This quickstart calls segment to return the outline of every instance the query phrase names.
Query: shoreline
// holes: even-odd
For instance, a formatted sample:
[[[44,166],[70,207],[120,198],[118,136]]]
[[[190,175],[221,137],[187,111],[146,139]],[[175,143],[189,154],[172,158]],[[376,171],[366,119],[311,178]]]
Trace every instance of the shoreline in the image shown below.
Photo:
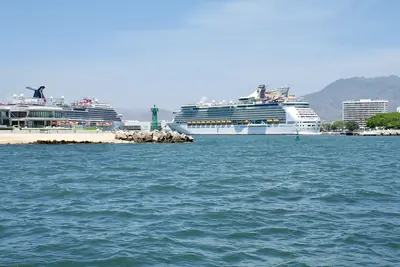
[[[0,145],[13,144],[30,144],[34,143],[38,141],[54,141],[78,142],[99,143],[133,143],[128,141],[120,140],[115,139],[115,134],[110,132],[100,132],[98,133],[94,132],[81,133],[83,132],[75,133],[25,133],[15,132],[13,133],[0,133]]]
[[[322,135],[342,136],[400,136],[400,130],[392,129],[390,130],[378,130],[364,131],[344,132],[322,132]]]
[[[51,132],[40,132],[38,131],[33,133],[25,131],[5,132],[0,131],[0,145],[19,144],[34,144],[55,143],[68,143],[77,144],[81,143],[96,144],[107,143],[111,144],[128,143],[137,143],[132,140],[126,140],[118,138],[115,133],[111,132],[80,131],[78,132],[69,131]],[[400,130],[380,131],[367,132],[363,134],[355,133],[349,136],[400,136]],[[321,133],[321,136],[327,135],[338,136],[348,136],[345,134],[325,132],[327,133]]]
[[[131,132],[127,131],[111,132],[94,131],[68,132],[52,132],[48,131],[30,132],[17,131],[15,132],[6,132],[0,133],[0,144],[70,144],[99,144],[108,143],[112,144],[123,143],[187,143],[194,142],[193,137],[173,132],[155,131],[135,131]]]

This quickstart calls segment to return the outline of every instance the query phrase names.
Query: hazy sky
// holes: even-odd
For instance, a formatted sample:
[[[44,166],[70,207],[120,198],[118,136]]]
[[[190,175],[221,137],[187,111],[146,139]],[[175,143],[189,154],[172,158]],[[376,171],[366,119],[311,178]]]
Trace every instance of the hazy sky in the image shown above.
[[[138,108],[147,108],[155,104],[162,108],[175,109],[184,103],[194,103],[204,96],[211,100],[233,100],[249,94],[260,83],[266,84],[271,88],[287,84],[292,86],[292,93],[300,95],[319,90],[336,79],[357,76],[399,75],[400,67],[399,0],[184,0],[66,0],[62,1],[44,0],[2,0],[0,4],[0,99],[4,99],[15,93],[31,94],[24,86],[46,85],[46,97],[64,95],[69,101],[85,96],[94,96],[117,107]]]

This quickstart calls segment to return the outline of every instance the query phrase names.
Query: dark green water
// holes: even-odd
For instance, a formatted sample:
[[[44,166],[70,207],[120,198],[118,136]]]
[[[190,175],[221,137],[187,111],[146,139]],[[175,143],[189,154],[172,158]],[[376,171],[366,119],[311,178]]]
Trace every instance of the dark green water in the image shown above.
[[[272,266],[400,266],[400,137],[305,136],[296,142],[294,136],[197,136],[195,144],[119,144],[85,145],[0,145],[0,266]]]

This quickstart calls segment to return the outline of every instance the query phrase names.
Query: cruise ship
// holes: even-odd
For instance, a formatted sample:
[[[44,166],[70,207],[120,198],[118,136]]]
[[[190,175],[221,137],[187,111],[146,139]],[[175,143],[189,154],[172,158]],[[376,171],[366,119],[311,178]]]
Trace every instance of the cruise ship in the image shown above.
[[[313,135],[320,134],[320,126],[321,122],[320,118],[310,106],[308,102],[299,97],[289,94],[290,87],[283,87],[267,91],[265,85],[260,85],[253,93],[246,97],[239,98],[237,102],[228,101],[206,103],[204,98],[199,103],[195,104],[182,105],[179,111],[174,112],[174,118],[172,122],[168,124],[171,130],[186,134],[197,135],[262,135],[290,135],[294,134]]]
[[[25,97],[22,95],[14,95],[11,101],[0,103],[0,125],[13,126],[32,128],[55,127],[86,127],[97,126],[106,129],[112,129],[121,128],[123,124],[121,117],[112,106],[106,103],[100,103],[97,99],[91,98],[86,98],[70,103],[64,102],[64,97],[56,98],[46,98],[44,94],[45,85],[38,88],[27,87],[25,88],[33,91],[33,97]]]

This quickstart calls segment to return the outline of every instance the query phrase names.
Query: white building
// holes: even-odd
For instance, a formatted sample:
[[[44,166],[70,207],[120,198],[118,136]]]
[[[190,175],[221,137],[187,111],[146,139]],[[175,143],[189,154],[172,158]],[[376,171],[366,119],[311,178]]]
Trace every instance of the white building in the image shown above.
[[[145,121],[129,120],[125,120],[124,123],[124,129],[128,130],[145,131],[150,131],[151,127],[151,121]],[[169,130],[169,128],[167,125],[167,121],[163,120],[158,122],[158,126],[163,130]]]
[[[400,112],[400,107],[397,107],[396,111],[399,112]]]
[[[343,121],[355,121],[359,124],[360,128],[365,128],[367,120],[372,116],[378,113],[388,112],[388,100],[380,100],[362,99],[359,100],[351,100],[342,102],[342,117]]]

